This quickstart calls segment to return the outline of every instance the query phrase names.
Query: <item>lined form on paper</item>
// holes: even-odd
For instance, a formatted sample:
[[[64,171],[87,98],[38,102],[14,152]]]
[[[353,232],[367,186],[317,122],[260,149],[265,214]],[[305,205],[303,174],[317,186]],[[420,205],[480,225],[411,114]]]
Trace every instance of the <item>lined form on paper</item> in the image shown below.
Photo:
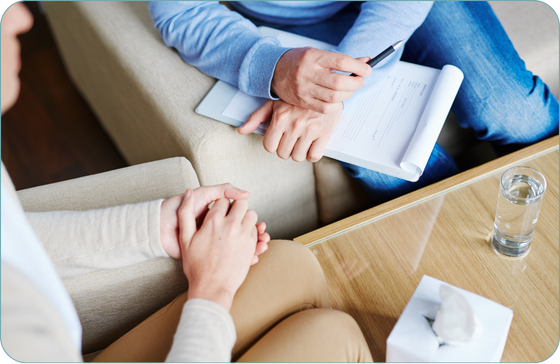
[[[374,87],[364,88],[354,93],[353,97],[345,102],[343,114],[325,150],[325,156],[373,170],[382,173],[411,181],[417,181],[422,174],[463,79],[463,74],[456,66],[445,65],[442,70],[399,61],[385,78]],[[265,103],[266,99],[253,97],[222,81],[218,81],[197,108],[197,112],[228,124],[238,127],[242,125],[252,113]],[[332,50],[334,46],[286,32],[266,27],[258,27],[263,35],[277,38],[283,47],[296,47],[311,46],[319,49]],[[254,133],[264,135],[269,123],[263,123]]]
[[[340,121],[328,144],[327,149],[335,149],[339,152],[353,155],[359,158],[374,159],[387,166],[396,167],[400,162],[404,154],[403,149],[410,143],[418,122],[441,70],[428,68],[423,72],[417,72],[417,65],[400,62],[391,73],[373,90],[365,90],[355,95],[345,109]]]
[[[325,155],[340,160],[397,177],[413,181],[420,177],[430,155],[462,80],[462,72],[454,66],[446,66],[441,70],[403,62],[399,62],[387,77],[373,88],[368,90],[360,90],[347,103],[340,120],[326,148]],[[412,160],[404,159],[411,147],[414,151]],[[434,93],[438,96],[434,102]]]

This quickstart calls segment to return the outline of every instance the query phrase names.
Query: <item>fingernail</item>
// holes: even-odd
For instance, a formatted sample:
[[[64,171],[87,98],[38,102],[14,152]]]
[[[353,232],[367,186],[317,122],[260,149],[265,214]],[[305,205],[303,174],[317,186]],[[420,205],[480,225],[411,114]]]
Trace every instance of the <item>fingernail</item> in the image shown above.
[[[190,190],[187,190],[185,195],[185,199],[189,199],[191,197],[192,193],[193,192],[189,189]]]
[[[239,192],[243,193],[247,193],[249,192],[238,188]]]

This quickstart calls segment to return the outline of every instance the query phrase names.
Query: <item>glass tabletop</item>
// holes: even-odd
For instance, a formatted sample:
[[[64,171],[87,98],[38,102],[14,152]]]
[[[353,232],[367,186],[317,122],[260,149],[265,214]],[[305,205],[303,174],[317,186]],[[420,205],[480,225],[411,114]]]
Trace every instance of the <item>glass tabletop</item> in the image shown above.
[[[323,267],[330,289],[332,307],[347,312],[356,319],[365,335],[375,361],[385,361],[386,339],[423,275],[427,275],[488,298],[512,309],[514,316],[502,361],[540,361],[549,357],[557,347],[559,320],[559,264],[558,149],[522,163],[543,172],[548,183],[530,252],[524,259],[508,258],[495,253],[490,244],[499,187],[499,180],[503,170],[413,205],[326,239],[310,247]]]

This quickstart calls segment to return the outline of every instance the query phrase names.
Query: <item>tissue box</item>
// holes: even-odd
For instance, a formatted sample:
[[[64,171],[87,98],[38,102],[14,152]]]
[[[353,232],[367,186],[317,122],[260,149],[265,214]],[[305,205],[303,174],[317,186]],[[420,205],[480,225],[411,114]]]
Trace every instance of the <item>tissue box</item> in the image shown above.
[[[512,310],[488,299],[453,286],[428,276],[423,276],[418,286],[389,336],[387,340],[386,362],[499,362],[503,352],[513,316]],[[462,345],[440,345],[427,319],[433,320],[441,304],[439,292],[441,285],[451,286],[467,300],[484,328],[480,337]]]

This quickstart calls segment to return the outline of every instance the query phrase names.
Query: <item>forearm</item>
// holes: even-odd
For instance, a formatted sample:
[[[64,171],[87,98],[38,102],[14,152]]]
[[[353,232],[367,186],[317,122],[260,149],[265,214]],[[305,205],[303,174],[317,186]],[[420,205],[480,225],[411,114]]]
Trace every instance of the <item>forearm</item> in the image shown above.
[[[373,57],[380,53],[389,46],[402,39],[407,40],[424,21],[432,6],[433,2],[421,1],[417,2],[403,1],[385,2],[369,1],[363,3],[358,17],[354,24],[337,48],[339,52],[347,54],[355,58],[366,56]],[[384,78],[400,58],[402,54],[402,48],[374,67],[372,75],[366,79],[365,88],[369,87]]]
[[[184,306],[180,321],[175,335],[171,349],[166,359],[167,362],[229,362],[231,359],[231,352],[236,340],[236,333],[233,321],[227,310],[217,303],[202,299],[189,299]]]
[[[149,9],[155,26],[159,31],[166,45],[175,48],[186,62],[196,67],[204,73],[236,86],[248,94],[261,97],[271,97],[270,90],[270,85],[276,63],[287,49],[281,47],[276,39],[262,36],[254,24],[237,13],[230,10],[216,2],[190,2],[149,2]]]
[[[35,212],[25,213],[28,219],[50,256],[59,274],[63,278],[75,276],[87,273],[97,269],[112,269],[139,263],[157,257],[168,256],[162,248],[160,240],[160,208],[162,200],[137,204],[121,206],[97,210],[81,211]]]

